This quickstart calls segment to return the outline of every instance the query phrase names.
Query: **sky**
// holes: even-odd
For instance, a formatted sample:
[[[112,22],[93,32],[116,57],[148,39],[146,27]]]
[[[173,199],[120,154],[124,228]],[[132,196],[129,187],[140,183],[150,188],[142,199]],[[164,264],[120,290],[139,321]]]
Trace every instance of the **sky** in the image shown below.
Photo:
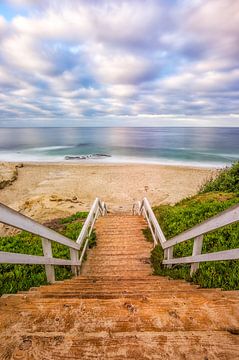
[[[0,127],[11,126],[217,126],[239,126],[239,0],[71,0],[0,0]]]

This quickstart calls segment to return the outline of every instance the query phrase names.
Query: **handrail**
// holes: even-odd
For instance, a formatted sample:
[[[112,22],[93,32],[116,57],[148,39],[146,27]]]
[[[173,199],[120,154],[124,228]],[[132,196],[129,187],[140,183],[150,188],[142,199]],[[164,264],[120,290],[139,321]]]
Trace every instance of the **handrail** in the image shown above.
[[[79,265],[79,261],[74,261],[65,259],[53,258],[49,258],[42,256],[30,255],[18,253],[4,252],[0,251],[0,253],[1,263],[22,264],[35,264],[35,265],[39,264],[44,265]]]
[[[41,264],[45,265],[47,281],[52,283],[55,282],[55,278],[54,265],[71,265],[75,275],[77,275],[81,266],[88,243],[91,234],[96,220],[99,214],[103,215],[107,214],[107,206],[97,198],[96,198],[89,213],[76,242],[43,225],[32,219],[0,203],[0,222],[29,232],[36,235],[41,236],[44,256],[26,255],[27,254],[12,253],[0,251],[0,263],[27,264]],[[53,241],[66,246],[70,249],[70,254],[71,260],[53,258],[51,244]],[[83,245],[85,238],[86,240],[84,246]],[[80,253],[80,260],[79,257],[79,251]]]
[[[96,219],[96,214],[99,210],[100,208],[101,213],[104,214],[104,210],[103,205],[99,199],[97,198],[96,198],[93,204],[85,222],[79,235],[76,241],[77,245],[78,243],[80,247],[88,233],[88,229],[92,222],[94,223]]]
[[[87,250],[90,236],[92,232],[95,222],[100,212],[103,217],[107,212],[107,208],[104,202],[101,202],[99,198],[96,198],[93,204],[85,222],[79,235],[76,241],[76,243],[80,245],[81,248],[83,244],[83,247],[79,261],[80,265],[82,264],[86,250]]]
[[[140,215],[141,202],[139,201],[137,201],[137,202],[133,204],[132,210],[132,214],[134,215],[138,214],[136,215]],[[138,207],[138,210],[135,209]]]
[[[14,210],[3,204],[0,204],[0,222],[14,227],[23,230],[25,230],[33,234],[38,235],[49,240],[62,244],[74,249],[79,250],[80,246],[70,239],[45,226],[30,218]]]
[[[201,254],[203,242],[203,235],[210,232],[221,228],[225,226],[239,221],[239,205],[235,205],[215,216],[210,218],[203,222],[195,226],[168,240],[167,241],[149,203],[146,197],[142,202],[135,203],[133,207],[133,214],[135,214],[138,203],[140,203],[137,214],[143,214],[147,221],[154,241],[154,245],[160,244],[164,252],[164,256],[165,258],[162,263],[170,267],[174,264],[183,264],[187,263],[191,264],[191,276],[198,268],[200,262],[210,261],[231,260],[239,259],[239,248],[235,249],[204,254]],[[194,239],[193,251],[192,256],[177,258],[173,258],[173,248],[175,245],[191,239]]]
[[[193,238],[207,233],[225,226],[236,222],[239,221],[239,205],[235,205],[230,208],[220,213],[215,216],[210,218],[203,222],[195,226],[190,229],[185,231],[178,235],[168,240],[167,241],[167,242],[164,246],[164,248],[168,248],[172,246],[185,241]]]
[[[143,214],[147,221],[152,234],[152,235],[154,241],[154,243],[156,246],[159,241],[160,243],[163,248],[163,245],[166,241],[166,239],[161,228],[160,227],[158,222],[154,214],[147,198],[144,198],[140,204],[138,212],[139,215]],[[134,206],[133,209],[134,211]]]

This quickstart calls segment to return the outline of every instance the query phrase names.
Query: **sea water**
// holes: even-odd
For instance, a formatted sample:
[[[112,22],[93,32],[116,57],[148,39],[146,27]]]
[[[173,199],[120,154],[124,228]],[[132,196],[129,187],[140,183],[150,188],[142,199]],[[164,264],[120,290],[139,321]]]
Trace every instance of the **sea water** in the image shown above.
[[[209,128],[151,127],[140,127],[136,128],[123,127],[119,128],[89,127],[79,128],[0,128],[0,161],[64,162],[89,163],[93,162],[104,163],[151,163],[211,167],[219,167],[228,165],[239,159],[239,128]]]

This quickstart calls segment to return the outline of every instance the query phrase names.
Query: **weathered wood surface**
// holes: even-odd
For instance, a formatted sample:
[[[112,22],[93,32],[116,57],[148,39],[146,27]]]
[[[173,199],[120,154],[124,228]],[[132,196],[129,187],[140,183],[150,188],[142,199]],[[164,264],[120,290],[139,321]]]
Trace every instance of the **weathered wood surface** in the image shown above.
[[[86,237],[90,235],[94,226],[96,220],[100,212],[103,215],[105,215],[107,211],[106,207],[107,206],[98,199],[100,198],[96,198],[87,217],[86,221],[85,221],[81,231],[78,238],[77,237],[76,243],[81,247]]]
[[[6,252],[0,252],[0,263],[25,264],[41,264],[45,265],[46,274],[48,282],[53,283],[55,282],[55,276],[54,265],[71,265],[72,272],[76,275],[79,273],[79,267],[81,264],[86,251],[89,237],[93,229],[96,220],[100,212],[103,216],[107,211],[106,205],[96,198],[76,242],[48,228],[29,218],[2,204],[0,204],[0,222],[16,227],[22,230],[25,230],[33,234],[41,236],[44,256],[37,256]],[[53,258],[51,240],[69,247],[70,249],[71,260],[57,259]],[[82,247],[84,240],[86,240],[86,245]],[[79,250],[81,250],[81,256],[79,261]]]
[[[79,250],[80,248],[79,244],[73,241],[51,229],[47,228],[47,227],[12,209],[6,206],[7,205],[0,204],[0,222],[29,232],[33,234],[41,236],[41,237],[67,246],[71,248]]]
[[[154,241],[154,242],[158,242],[158,240],[163,248],[164,248],[164,243],[166,243],[166,239],[160,226],[151,207],[147,198],[144,198],[141,204],[140,211],[140,213],[143,213],[146,218],[147,221],[151,231]],[[153,225],[153,229],[152,227]]]
[[[154,241],[154,245],[160,244],[164,251],[164,258],[163,264],[169,267],[173,264],[184,264],[188,263],[192,264],[190,274],[192,275],[198,268],[200,262],[211,261],[232,260],[239,259],[239,249],[236,249],[207,254],[201,254],[203,242],[203,235],[209,232],[213,231],[222,227],[239,221],[239,205],[235,205],[230,208],[192,228],[178,235],[171,239],[167,240],[164,235],[147,199],[148,198],[144,198],[139,207],[139,213],[142,213],[147,221],[150,230]],[[193,254],[191,256],[180,258],[173,258],[173,247],[175,245],[194,238]],[[134,214],[137,204],[136,202],[133,208],[133,212]]]
[[[192,256],[200,255],[202,250],[203,242],[203,235],[200,235],[194,239],[193,250]],[[191,277],[193,273],[197,271],[199,267],[199,263],[193,263],[191,266],[190,273]]]
[[[77,260],[69,260],[54,258],[41,256],[31,255],[20,254],[18,253],[4,252],[0,251],[0,263],[22,264],[31,264],[52,265],[79,265],[79,261]]]
[[[228,250],[211,253],[204,254],[179,258],[175,258],[167,260],[163,260],[163,264],[167,265],[170,264],[178,264],[197,263],[211,261],[233,260],[235,260],[239,259],[239,249],[231,249],[233,250]]]
[[[213,231],[222,227],[236,222],[239,221],[239,205],[234,205],[234,206],[207,220],[198,225],[197,225],[190,229],[185,231],[171,239],[167,240],[165,244],[163,244],[163,248],[167,248],[177,244],[188,240],[207,233]]]
[[[211,289],[201,289],[182,280],[171,280],[166,277],[153,276],[149,261],[152,243],[146,241],[141,230],[148,226],[141,216],[110,215],[98,219],[96,224],[97,246],[90,251],[83,267],[83,275],[48,286],[42,286],[25,293],[0,299],[0,358],[6,360],[24,359],[29,360],[67,360],[79,359],[144,360],[148,359],[167,360],[238,359],[239,345],[238,333],[239,329],[239,291],[222,291]]]
[[[44,257],[49,258],[53,258],[52,249],[52,244],[50,240],[42,238],[42,245]],[[52,265],[47,264],[46,266],[45,264],[45,268],[47,280],[50,283],[54,283],[55,281],[55,273],[54,266]]]

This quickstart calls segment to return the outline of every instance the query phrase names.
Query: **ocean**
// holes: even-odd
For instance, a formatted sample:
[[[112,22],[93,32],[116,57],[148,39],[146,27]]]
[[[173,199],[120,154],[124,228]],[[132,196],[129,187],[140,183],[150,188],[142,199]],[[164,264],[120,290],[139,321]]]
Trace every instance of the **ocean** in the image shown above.
[[[230,164],[239,159],[239,128],[206,128],[154,127],[145,127],[131,128],[127,127],[115,128],[103,128],[84,127],[80,128],[0,128],[0,161],[54,162],[103,163],[145,163],[210,167],[221,167]]]

